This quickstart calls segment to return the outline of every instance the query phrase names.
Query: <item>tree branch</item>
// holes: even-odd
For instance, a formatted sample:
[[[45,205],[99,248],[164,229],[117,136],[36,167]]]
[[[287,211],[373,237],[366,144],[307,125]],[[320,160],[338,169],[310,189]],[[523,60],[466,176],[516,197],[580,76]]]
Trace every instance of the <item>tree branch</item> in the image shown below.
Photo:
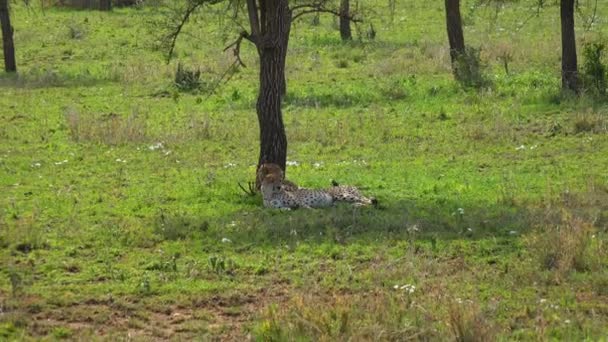
[[[247,0],[247,6],[249,18],[251,29],[252,36],[259,37],[261,28],[258,13],[258,9],[256,4],[256,0]]]
[[[185,25],[189,20],[192,14],[199,8],[204,5],[215,5],[223,0],[186,0],[187,5],[185,9],[177,8],[173,8],[174,13],[167,18],[167,23],[159,23],[165,26],[169,31],[167,34],[161,37],[161,46],[168,49],[167,58],[167,63],[169,63],[173,55],[178,37],[182,31]]]
[[[298,17],[308,14],[317,13],[327,13],[331,14],[335,16],[341,17],[344,15],[338,10],[325,7],[325,4],[329,1],[323,0],[325,1],[318,1],[311,3],[294,6],[291,8],[294,13],[293,18],[294,22]],[[360,23],[364,21],[356,16],[357,15],[348,15],[346,18],[350,21],[356,23]],[[295,13],[296,10],[299,10],[299,12]]]
[[[237,39],[232,43],[222,50],[225,51],[233,47],[233,53],[239,65],[243,67],[247,67],[246,66],[243,62],[240,57],[240,46],[243,39],[244,38],[249,39],[247,40],[255,39],[250,37],[250,36],[246,31],[242,31]]]

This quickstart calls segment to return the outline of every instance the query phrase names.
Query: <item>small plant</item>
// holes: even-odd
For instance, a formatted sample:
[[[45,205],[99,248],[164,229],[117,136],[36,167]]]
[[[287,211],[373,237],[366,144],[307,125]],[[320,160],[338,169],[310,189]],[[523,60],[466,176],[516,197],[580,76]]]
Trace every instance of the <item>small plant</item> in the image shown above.
[[[508,49],[506,48],[502,48],[497,58],[497,60],[501,62],[505,71],[505,74],[509,75],[510,74],[509,69],[509,63],[513,60],[513,56],[512,52]]]
[[[175,75],[174,83],[178,90],[186,92],[198,90],[202,85],[200,78],[201,74],[200,70],[190,70],[186,68],[180,63],[178,64]]]
[[[153,262],[145,267],[146,270],[151,271],[173,272],[177,272],[178,268],[177,263],[181,256],[181,253],[176,253],[169,256],[164,257],[163,260],[159,261]]]
[[[464,54],[462,54],[456,59],[454,67],[454,74],[457,81],[465,88],[474,88],[478,89],[486,87],[489,85],[489,80],[486,79],[483,73],[484,71],[484,66],[481,61],[480,55],[481,49],[470,47],[466,47]]]
[[[235,262],[231,259],[227,259],[223,257],[219,256],[209,256],[209,265],[212,271],[218,275],[226,274],[233,275],[235,271],[237,266]]]
[[[83,38],[84,38],[85,32],[84,34],[84,29],[80,26],[75,24],[72,24],[68,25],[68,36],[70,39],[79,40]]]
[[[158,217],[154,222],[154,233],[160,236],[166,240],[170,240],[172,241],[184,239],[190,236],[197,231],[204,231],[208,229],[209,225],[207,221],[204,221],[197,223],[190,218],[182,214],[176,214],[169,216],[162,211],[161,211]]]
[[[23,292],[23,279],[21,275],[16,271],[12,269],[9,273],[9,278],[11,285],[11,292],[13,297],[17,297],[19,294]]]
[[[336,67],[339,68],[343,69],[344,68],[348,68],[348,61],[344,59],[341,59],[336,62]]]
[[[600,96],[605,96],[608,83],[607,78],[607,68],[602,61],[602,55],[606,46],[603,42],[587,43],[584,46],[583,54],[585,59],[583,67],[583,79],[585,87],[588,91]]]
[[[67,339],[71,337],[72,336],[72,332],[69,328],[65,327],[57,327],[52,330],[53,337],[54,337],[57,339]]]
[[[149,275],[147,273],[145,274],[144,274],[139,284],[139,291],[140,293],[145,295],[150,294],[152,290],[151,287],[151,283]]]
[[[381,88],[383,95],[387,98],[391,100],[402,100],[408,97],[409,93],[406,87],[401,80],[395,80],[390,82],[386,85]]]

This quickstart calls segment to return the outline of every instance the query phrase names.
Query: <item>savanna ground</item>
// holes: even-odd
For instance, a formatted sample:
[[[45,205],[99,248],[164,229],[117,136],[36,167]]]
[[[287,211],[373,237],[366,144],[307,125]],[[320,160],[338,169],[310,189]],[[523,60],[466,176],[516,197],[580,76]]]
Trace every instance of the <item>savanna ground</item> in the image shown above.
[[[533,18],[534,7],[523,2],[507,3],[499,10],[467,1],[462,5],[467,43],[480,48],[489,86],[481,90],[461,88],[451,77],[442,2],[399,1],[392,20],[384,1],[370,15],[377,33],[376,39],[341,43],[335,19],[322,16],[319,26],[306,17],[293,26],[287,65],[288,93],[283,108],[289,142],[287,178],[309,187],[326,187],[333,180],[359,186],[379,199],[381,208],[336,207],[324,210],[282,212],[262,208],[260,197],[249,197],[236,185],[253,179],[258,153],[256,53],[251,45],[242,47],[246,65],[210,96],[208,92],[233,60],[230,52],[221,52],[240,29],[211,11],[188,25],[177,47],[177,56],[168,66],[155,46],[158,28],[149,22],[158,15],[158,8],[119,9],[106,13],[12,5],[19,76],[0,75],[0,340],[45,339],[137,339],[382,340],[607,339],[608,333],[608,105],[600,98],[585,94],[578,99],[560,94],[559,8],[550,5]],[[587,29],[578,15],[578,43],[601,40],[608,31],[608,5],[600,1],[596,24]],[[181,92],[173,83],[177,63],[202,72],[199,90]]]

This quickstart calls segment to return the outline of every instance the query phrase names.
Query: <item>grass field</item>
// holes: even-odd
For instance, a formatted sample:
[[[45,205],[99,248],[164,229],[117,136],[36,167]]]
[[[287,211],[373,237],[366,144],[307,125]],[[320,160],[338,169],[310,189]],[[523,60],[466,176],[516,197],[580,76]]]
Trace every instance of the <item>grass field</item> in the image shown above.
[[[159,8],[119,9],[106,13],[12,5],[19,76],[0,74],[0,340],[76,339],[87,340],[215,339],[298,340],[608,340],[608,101],[585,94],[578,99],[560,94],[560,54],[559,9],[551,5],[533,17],[534,7],[523,2],[505,2],[501,8],[462,3],[466,43],[480,48],[490,86],[482,90],[462,89],[451,76],[442,2],[403,0],[391,17],[386,2],[378,2],[370,16],[378,35],[376,39],[341,43],[335,20],[324,16],[317,27],[306,17],[293,26],[287,64],[288,92],[283,109],[289,143],[287,178],[307,187],[326,187],[333,180],[357,186],[380,201],[380,209],[339,206],[324,210],[275,211],[262,208],[261,197],[246,196],[236,184],[253,180],[258,153],[256,52],[252,46],[243,45],[243,61],[248,65],[210,95],[208,91],[232,62],[231,52],[221,52],[241,30],[216,6],[188,25],[177,46],[177,57],[167,65],[157,46]],[[600,1],[597,22],[587,30],[588,6],[577,17],[579,43],[602,40],[608,33],[608,5]],[[178,61],[188,68],[202,70],[200,91],[181,92],[172,84]],[[360,26],[363,37],[369,26]]]

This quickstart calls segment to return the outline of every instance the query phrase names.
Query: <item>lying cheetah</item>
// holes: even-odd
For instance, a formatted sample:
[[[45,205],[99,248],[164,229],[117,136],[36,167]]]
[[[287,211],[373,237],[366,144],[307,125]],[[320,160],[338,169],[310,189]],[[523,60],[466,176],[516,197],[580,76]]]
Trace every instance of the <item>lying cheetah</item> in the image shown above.
[[[283,188],[283,180],[278,177],[274,174],[267,174],[261,182],[261,189],[264,206],[270,208],[285,208],[289,209],[296,208],[318,208],[332,206],[334,201],[331,195],[326,191],[321,190],[305,189],[300,188],[290,191]]]
[[[376,205],[378,201],[374,198],[369,198],[362,195],[359,189],[353,186],[338,185],[338,184],[334,182],[332,187],[326,190],[330,195],[334,201],[339,202],[345,202],[352,203],[360,205],[368,205],[372,204]]]
[[[285,186],[282,179],[277,174],[267,174],[261,182],[261,190],[265,207],[278,208],[314,208],[327,207],[332,205],[336,202],[346,202],[358,205],[363,205],[376,204],[376,200],[363,196],[357,188],[352,186],[341,186],[335,183],[331,188],[324,190],[307,189],[301,188],[292,189],[288,186]]]

